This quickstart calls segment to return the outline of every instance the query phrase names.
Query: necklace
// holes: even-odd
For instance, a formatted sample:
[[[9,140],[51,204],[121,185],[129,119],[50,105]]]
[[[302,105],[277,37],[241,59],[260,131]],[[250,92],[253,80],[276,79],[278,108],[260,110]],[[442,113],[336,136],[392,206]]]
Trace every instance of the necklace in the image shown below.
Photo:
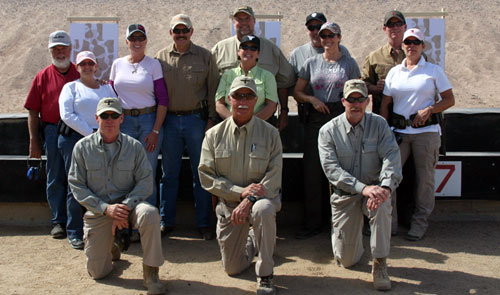
[[[136,74],[138,69],[139,65],[140,62],[136,63],[138,64],[132,64],[133,70],[132,69],[132,74]]]

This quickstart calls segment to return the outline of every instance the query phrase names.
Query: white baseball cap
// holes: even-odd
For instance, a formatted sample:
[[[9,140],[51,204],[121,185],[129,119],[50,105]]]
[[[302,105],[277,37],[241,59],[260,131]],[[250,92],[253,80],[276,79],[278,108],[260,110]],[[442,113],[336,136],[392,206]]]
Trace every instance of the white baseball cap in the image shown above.
[[[95,55],[90,51],[83,51],[79,53],[78,54],[76,58],[76,63],[77,65],[81,63],[83,60],[88,59],[92,60],[95,63],[97,63]]]
[[[52,33],[51,33],[49,37],[49,41],[48,48],[51,48],[59,45],[66,46],[70,46],[71,44],[71,39],[69,35],[64,31],[56,31]]]
[[[416,28],[410,28],[405,32],[403,37],[403,41],[409,37],[414,37],[421,41],[424,41],[424,35],[420,29]]]

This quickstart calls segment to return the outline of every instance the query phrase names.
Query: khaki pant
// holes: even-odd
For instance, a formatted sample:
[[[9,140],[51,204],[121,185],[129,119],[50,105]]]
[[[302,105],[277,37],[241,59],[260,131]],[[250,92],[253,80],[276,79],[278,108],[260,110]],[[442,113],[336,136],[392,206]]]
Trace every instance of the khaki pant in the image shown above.
[[[260,277],[267,276],[272,274],[274,265],[273,256],[276,239],[276,213],[281,209],[281,198],[277,197],[275,200],[265,199],[258,200],[253,206],[248,221],[244,224],[234,226],[231,222],[231,213],[238,203],[226,203],[219,201],[216,210],[217,220],[217,238],[220,248],[224,270],[230,275],[238,274],[247,268],[251,264],[256,253],[258,252],[258,259],[255,268],[256,275]],[[249,229],[252,224],[252,230]]]
[[[409,157],[410,153],[413,154],[415,169],[415,182],[414,186],[415,210],[412,216],[410,231],[408,233],[414,236],[420,237],[424,235],[428,227],[428,218],[434,209],[435,201],[435,197],[434,176],[436,164],[439,158],[440,138],[439,134],[435,132],[428,132],[417,134],[403,134],[401,144],[399,145],[402,165],[404,165]],[[397,214],[396,193],[394,192],[392,198],[392,204],[393,208],[392,219],[393,232],[397,230]]]
[[[390,249],[391,227],[391,201],[387,200],[378,208],[373,211],[368,210],[366,206],[367,198],[360,195],[339,196],[334,193],[331,197],[332,215],[332,243],[333,253],[336,261],[344,267],[349,267],[357,263],[361,257],[364,251],[362,239],[363,218],[363,214],[369,218],[371,233],[370,241],[371,253],[373,258],[383,258],[388,256]]]
[[[114,238],[112,234],[112,225],[113,219],[104,215],[97,215],[90,211],[87,211],[84,216],[84,233],[85,247],[84,252],[86,256],[86,267],[90,276],[94,279],[99,279],[104,277],[112,271],[112,260],[111,251]],[[162,250],[160,231],[160,217],[157,209],[148,203],[141,202],[130,212],[129,221],[134,228],[138,228],[141,238],[141,244],[143,252],[143,263],[149,266],[158,267],[162,265],[164,261]]]

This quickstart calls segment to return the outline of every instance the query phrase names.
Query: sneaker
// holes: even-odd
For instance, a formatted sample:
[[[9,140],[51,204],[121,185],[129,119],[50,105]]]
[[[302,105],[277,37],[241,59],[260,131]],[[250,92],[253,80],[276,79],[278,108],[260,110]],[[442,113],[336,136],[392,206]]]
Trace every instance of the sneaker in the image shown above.
[[[130,237],[130,242],[139,242],[140,240],[140,235],[138,231],[138,229],[133,229],[131,234]]]
[[[374,288],[379,291],[383,291],[390,290],[391,288],[391,282],[387,272],[387,269],[386,258],[376,258],[373,260],[372,271],[372,275]]]
[[[77,249],[79,250],[84,249],[84,244],[83,240],[78,238],[73,238],[75,239],[69,239],[69,242],[71,246],[73,249]]]
[[[161,233],[161,237],[165,237],[168,234],[172,232],[173,232],[174,228],[175,227],[171,226],[161,225],[160,227]]]
[[[198,230],[201,236],[204,240],[213,240],[214,238],[214,234],[210,227],[199,227]]]
[[[423,236],[419,236],[413,235],[409,233],[405,236],[405,238],[406,240],[411,241],[417,241],[421,240]]]
[[[269,295],[276,294],[276,290],[273,283],[273,276],[271,273],[271,275],[263,277],[257,277],[257,294],[262,295]]]
[[[52,229],[50,233],[53,238],[56,239],[62,239],[66,237],[66,233],[64,227],[60,224],[55,224]]]
[[[121,252],[119,247],[114,241],[111,251],[112,257],[112,261],[116,261],[120,260],[121,254]]]

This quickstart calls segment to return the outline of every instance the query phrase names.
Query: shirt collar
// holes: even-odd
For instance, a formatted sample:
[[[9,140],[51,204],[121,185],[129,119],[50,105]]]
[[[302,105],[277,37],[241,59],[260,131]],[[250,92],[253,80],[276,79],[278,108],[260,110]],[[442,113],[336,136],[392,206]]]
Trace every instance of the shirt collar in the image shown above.
[[[189,47],[187,51],[183,53],[182,54],[178,52],[175,48],[175,43],[172,43],[170,47],[169,52],[171,54],[181,55],[188,54],[195,54],[195,52],[193,50],[193,44],[190,40],[190,44]]]
[[[425,66],[426,62],[423,56],[424,55],[422,55],[417,64],[417,67],[421,67]],[[406,62],[407,58],[405,58],[404,60],[403,58],[402,64],[402,68],[406,70],[408,70],[407,65],[406,67]]]
[[[104,144],[103,139],[99,130],[97,130],[97,131],[93,133],[93,135],[97,144],[100,146],[103,146]],[[123,140],[123,134],[120,132],[116,141],[120,146]]]
[[[230,122],[231,130],[233,134],[235,134],[237,130],[246,129],[247,133],[247,134],[251,132],[255,123],[255,116],[252,116],[252,117],[249,122],[248,122],[244,125],[240,127],[235,123],[232,117],[231,116]]]
[[[356,126],[352,126],[350,122],[347,119],[345,111],[341,116],[341,120],[345,129],[346,134],[350,133],[351,132],[356,128],[359,126],[363,131],[365,128],[366,117],[367,115],[366,110],[364,115],[362,119]]]

